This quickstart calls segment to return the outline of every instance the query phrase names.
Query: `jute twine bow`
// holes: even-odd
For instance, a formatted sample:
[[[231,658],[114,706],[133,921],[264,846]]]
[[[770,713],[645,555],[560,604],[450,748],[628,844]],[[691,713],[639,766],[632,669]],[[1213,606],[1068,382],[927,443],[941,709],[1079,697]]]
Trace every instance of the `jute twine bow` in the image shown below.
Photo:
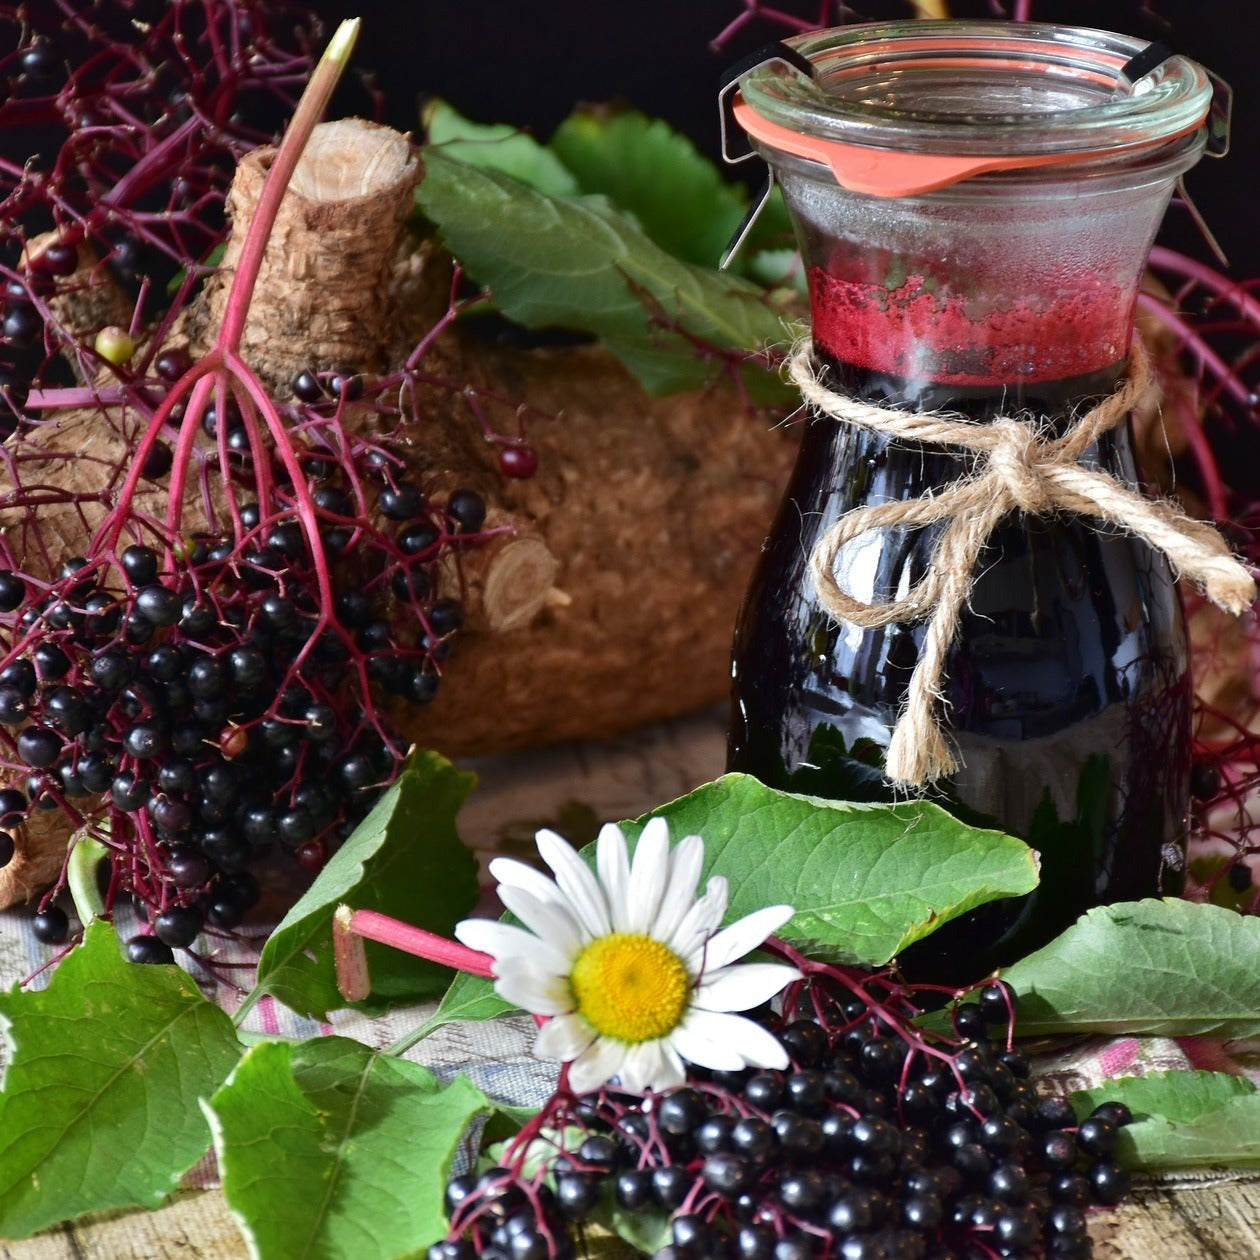
[[[922,498],[854,509],[832,525],[816,544],[809,566],[822,606],[834,617],[866,629],[928,618],[927,634],[885,757],[889,779],[916,788],[961,768],[939,718],[948,652],[955,639],[981,551],[1000,521],[1015,509],[1033,515],[1070,512],[1094,518],[1139,537],[1166,556],[1176,574],[1195,581],[1213,603],[1235,614],[1244,610],[1256,596],[1255,582],[1212,526],[1189,517],[1168,501],[1152,500],[1123,486],[1109,474],[1088,469],[1078,462],[1084,452],[1155,390],[1150,358],[1139,338],[1134,339],[1127,378],[1112,394],[1055,438],[1044,421],[1001,417],[985,423],[945,415],[894,410],[864,403],[823,386],[807,340],[789,359],[789,374],[808,404],[825,415],[904,442],[956,448],[975,457],[974,471],[942,490]],[[903,598],[867,606],[846,592],[835,577],[837,556],[846,543],[868,531],[892,527],[921,527],[947,521],[933,551],[927,575]]]

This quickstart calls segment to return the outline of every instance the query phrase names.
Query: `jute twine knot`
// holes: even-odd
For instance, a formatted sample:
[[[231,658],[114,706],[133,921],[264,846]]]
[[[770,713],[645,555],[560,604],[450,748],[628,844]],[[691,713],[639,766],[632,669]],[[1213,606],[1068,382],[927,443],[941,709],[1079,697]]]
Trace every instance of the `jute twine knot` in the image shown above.
[[[1035,515],[1069,512],[1093,518],[1144,540],[1167,557],[1176,575],[1194,581],[1212,602],[1231,613],[1241,613],[1256,597],[1255,582],[1212,525],[1189,517],[1170,501],[1145,498],[1106,473],[1081,466],[1081,455],[1156,390],[1149,354],[1135,336],[1127,377],[1112,394],[1056,436],[1045,420],[1001,417],[987,423],[945,414],[904,412],[861,402],[824,386],[807,340],[797,347],[788,363],[789,375],[811,407],[826,415],[903,442],[953,448],[975,457],[971,473],[930,496],[858,508],[844,515],[818,541],[810,558],[810,571],[823,607],[834,617],[865,629],[927,619],[927,634],[885,757],[889,779],[916,788],[961,768],[939,719],[948,653],[956,637],[981,551],[1000,522],[1013,510]],[[836,579],[837,555],[847,543],[870,530],[927,526],[944,521],[925,577],[902,598],[866,605],[849,594]]]

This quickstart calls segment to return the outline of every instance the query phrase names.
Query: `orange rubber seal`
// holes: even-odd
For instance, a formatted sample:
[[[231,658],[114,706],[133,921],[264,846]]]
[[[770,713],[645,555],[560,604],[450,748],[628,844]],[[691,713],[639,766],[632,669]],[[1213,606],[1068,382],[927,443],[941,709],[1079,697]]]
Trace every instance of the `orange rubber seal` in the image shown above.
[[[765,119],[744,102],[737,93],[733,107],[735,119],[749,135],[778,150],[829,166],[837,183],[848,190],[883,198],[910,196],[942,189],[977,175],[991,172],[1062,165],[1163,145],[1199,129],[1202,119],[1173,134],[1163,134],[1156,140],[1105,149],[1017,155],[959,155],[916,153],[853,144],[804,134]]]

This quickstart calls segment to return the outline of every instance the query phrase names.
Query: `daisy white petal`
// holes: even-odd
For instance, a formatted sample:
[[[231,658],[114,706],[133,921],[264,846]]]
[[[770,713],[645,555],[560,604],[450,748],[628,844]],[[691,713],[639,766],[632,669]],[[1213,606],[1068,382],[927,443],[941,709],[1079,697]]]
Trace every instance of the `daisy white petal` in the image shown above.
[[[515,859],[501,857],[493,859],[489,865],[489,872],[499,886],[522,888],[541,901],[562,904],[568,903],[554,880],[534,867]]]
[[[505,1000],[524,1010],[537,1015],[559,1016],[572,1011],[573,1005],[572,993],[565,977],[540,975],[526,967],[516,967],[497,975],[494,984],[495,991]]]
[[[738,1054],[746,1066],[781,1069],[788,1067],[788,1056],[782,1044],[768,1031],[749,1019],[738,1015],[697,1010],[693,1008],[688,1014],[684,1022],[689,1038],[693,1037],[721,1047],[723,1052],[728,1050]],[[680,1048],[680,1053],[689,1058],[688,1053]],[[704,1061],[692,1058],[693,1063]]]
[[[569,1064],[569,1085],[577,1093],[591,1092],[617,1075],[625,1058],[626,1048],[623,1044],[607,1038],[599,1038]]]
[[[599,833],[596,850],[596,863],[598,878],[608,897],[612,927],[614,931],[627,931],[624,891],[628,886],[630,869],[625,837],[620,828],[614,824],[606,824]]]
[[[791,906],[779,905],[764,908],[741,918],[716,934],[707,944],[705,954],[705,970],[720,968],[741,957],[764,942],[765,939],[790,919],[794,911]]]
[[[570,911],[563,904],[542,902],[522,888],[499,885],[499,898],[504,907],[518,918],[526,928],[555,947],[571,961],[589,940]]]
[[[627,911],[627,931],[654,934],[654,927],[669,871],[669,838],[668,825],[663,818],[657,817],[649,820],[641,832],[632,862],[628,889],[626,893]]]
[[[455,938],[468,947],[490,955],[496,959],[503,958],[532,959],[541,972],[565,975],[569,971],[570,959],[553,945],[520,928],[487,919],[468,919],[460,922],[455,929]]]
[[[707,969],[696,991],[693,1005],[702,1009],[716,1012],[739,1011],[760,1005],[776,994],[791,981],[800,978],[800,972],[792,966],[766,963],[749,963],[725,967],[711,973]]]
[[[544,829],[536,834],[536,843],[541,855],[554,872],[558,886],[564,893],[573,912],[592,937],[609,934],[611,925],[607,900],[595,876],[566,841],[554,832]]]
[[[659,940],[669,941],[693,903],[704,860],[704,848],[702,839],[695,835],[684,837],[670,854],[666,885],[652,933]]]
[[[709,881],[705,892],[686,913],[667,943],[684,961],[693,975],[698,973],[704,960],[703,948],[718,928],[725,914],[728,897],[727,881],[721,876],[714,876]]]
[[[666,1075],[666,1066],[660,1040],[650,1040],[628,1047],[618,1074],[619,1081],[626,1090],[633,1092],[642,1092],[653,1086],[657,1077]]]
[[[587,1022],[578,1015],[559,1015],[549,1020],[538,1032],[534,1045],[534,1052],[538,1057],[553,1061],[563,1061],[575,1058],[589,1047],[595,1040],[597,1035]]]
[[[687,1061],[713,1070],[736,1071],[745,1066],[745,1059],[733,1045],[728,1042],[716,1039],[706,1034],[703,1024],[696,1022],[694,1010],[670,1036],[670,1044]]]

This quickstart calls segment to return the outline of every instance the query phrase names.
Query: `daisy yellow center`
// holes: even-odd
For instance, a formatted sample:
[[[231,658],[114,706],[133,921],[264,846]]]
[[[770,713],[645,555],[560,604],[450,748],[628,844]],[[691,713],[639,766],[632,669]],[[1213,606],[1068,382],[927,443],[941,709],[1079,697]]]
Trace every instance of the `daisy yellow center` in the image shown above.
[[[591,942],[575,960],[570,979],[577,1010],[600,1034],[626,1042],[638,1043],[665,1036],[678,1026],[687,1008],[690,977],[681,959],[662,942],[642,933],[614,933]]]

